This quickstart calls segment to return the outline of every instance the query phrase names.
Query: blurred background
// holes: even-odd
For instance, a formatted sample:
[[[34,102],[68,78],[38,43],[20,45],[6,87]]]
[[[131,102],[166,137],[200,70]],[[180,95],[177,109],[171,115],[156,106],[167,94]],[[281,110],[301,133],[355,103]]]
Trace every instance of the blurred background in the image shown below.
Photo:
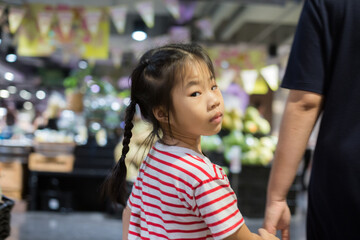
[[[279,88],[286,66],[303,1],[296,0],[103,0],[0,0],[0,186],[2,199],[0,203],[0,239],[22,240],[61,239],[121,239],[121,216],[122,206],[115,206],[105,199],[100,198],[101,185],[109,171],[119,158],[124,124],[124,111],[129,101],[129,76],[139,57],[148,49],[168,43],[198,42],[207,50],[215,65],[216,79],[224,97],[226,109],[223,124],[223,129],[218,135],[202,138],[202,149],[212,160],[226,170],[238,199],[239,207],[252,232],[261,227],[265,204],[267,181],[276,146],[279,126],[287,91]],[[288,198],[293,218],[292,233],[295,240],[305,239],[306,188],[314,141],[312,137]],[[130,188],[142,160],[140,145],[150,130],[137,113],[129,155],[127,180]]]

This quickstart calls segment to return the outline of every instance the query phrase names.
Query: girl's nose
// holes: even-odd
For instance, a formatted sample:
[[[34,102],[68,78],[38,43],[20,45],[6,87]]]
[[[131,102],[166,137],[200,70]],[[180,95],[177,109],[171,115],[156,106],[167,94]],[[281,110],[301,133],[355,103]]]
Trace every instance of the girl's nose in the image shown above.
[[[210,92],[209,95],[209,103],[208,105],[210,110],[211,110],[219,106],[221,102],[221,96],[217,96],[219,95],[213,92]]]

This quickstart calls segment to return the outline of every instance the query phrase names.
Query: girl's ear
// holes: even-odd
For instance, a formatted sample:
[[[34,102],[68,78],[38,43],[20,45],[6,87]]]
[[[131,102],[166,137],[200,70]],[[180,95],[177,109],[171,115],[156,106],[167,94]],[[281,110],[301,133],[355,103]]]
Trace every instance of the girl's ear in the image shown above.
[[[159,107],[155,107],[153,110],[153,113],[156,119],[161,123],[167,123],[168,119],[168,116],[164,108],[165,107],[160,106]]]

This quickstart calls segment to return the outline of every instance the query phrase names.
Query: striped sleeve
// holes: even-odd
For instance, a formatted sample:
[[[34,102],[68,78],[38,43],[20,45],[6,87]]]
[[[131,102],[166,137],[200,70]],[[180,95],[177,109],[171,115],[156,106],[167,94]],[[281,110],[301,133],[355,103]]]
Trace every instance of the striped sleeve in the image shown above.
[[[142,179],[140,175],[141,173],[140,171],[136,180],[133,184],[131,193],[127,201],[127,204],[131,210],[132,206],[133,208],[132,204],[134,201],[133,196],[136,195],[138,196],[141,195],[140,193],[142,186],[141,187],[142,183]]]
[[[196,211],[202,219],[203,219],[210,230],[214,239],[223,239],[229,236],[235,232],[244,224],[244,220],[237,206],[237,198],[226,177],[222,178],[217,178],[204,181],[195,189],[195,196],[194,198]]]

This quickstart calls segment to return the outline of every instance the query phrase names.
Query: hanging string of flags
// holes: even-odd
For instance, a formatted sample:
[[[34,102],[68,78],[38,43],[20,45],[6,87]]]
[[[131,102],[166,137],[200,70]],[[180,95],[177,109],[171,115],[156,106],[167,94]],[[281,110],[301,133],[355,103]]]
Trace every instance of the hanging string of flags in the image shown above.
[[[103,34],[111,34],[108,32],[104,31],[110,23],[103,23],[110,19],[119,34],[123,34],[125,30],[127,15],[129,11],[129,5],[121,4],[109,7],[85,7],[69,6],[61,4],[57,5],[34,3],[19,5],[4,4],[0,3],[0,17],[8,7],[7,17],[9,25],[9,33],[19,35],[19,38],[30,38],[31,42],[22,39],[22,45],[18,45],[20,55],[25,54],[24,56],[45,56],[51,53],[51,48],[54,52],[57,46],[64,47],[65,44],[75,43],[80,44],[84,43],[86,44],[103,42],[109,36],[99,37],[99,31]],[[179,0],[158,0],[163,2],[163,4],[177,23],[182,24],[191,20],[194,16],[196,6],[196,2],[182,2]],[[155,20],[154,0],[143,0],[134,3],[134,7],[148,28],[152,28],[156,25]],[[204,39],[211,39],[214,35],[210,19],[206,18],[197,20],[195,25],[201,32]],[[189,33],[180,26],[173,30],[170,34],[173,41],[177,38],[181,38],[179,41],[190,38]],[[100,56],[94,53],[92,57],[95,59],[102,59],[109,56],[102,55]],[[78,51],[85,51],[86,47],[78,46]],[[38,51],[41,46],[48,50]],[[53,46],[43,46],[48,43]],[[35,27],[31,22],[36,22]],[[23,28],[32,28],[30,30]],[[64,48],[69,49],[69,47]]]
[[[25,8],[11,6],[9,10],[9,17],[8,15],[9,27],[10,31],[13,35],[16,32],[20,25],[22,21],[25,14]]]
[[[280,67],[275,64],[268,65],[267,61],[268,57],[267,49],[263,46],[253,46],[245,44],[240,44],[227,46],[219,44],[207,49],[211,59],[213,59],[216,71],[219,77],[218,81],[218,85],[221,90],[226,91],[229,86],[234,82],[241,86],[247,94],[266,94],[270,90],[275,91],[279,88],[280,80]]]
[[[75,12],[78,11],[82,12],[82,16],[87,23],[91,34],[96,34],[99,22],[104,11],[110,18],[119,33],[123,33],[125,28],[126,19],[126,15],[128,11],[128,8],[126,4],[107,7],[71,7],[63,5],[54,6],[42,4],[25,4],[22,6],[9,5],[9,12],[8,17],[11,33],[14,35],[20,26],[23,19],[29,11],[35,13],[35,17],[38,22],[38,27],[42,34],[46,34],[50,27],[55,17],[63,34],[67,36],[70,32],[72,21],[74,20]],[[135,7],[142,19],[149,28],[153,28],[155,24],[155,16],[154,5],[151,0],[144,0],[135,4]],[[164,5],[175,19],[180,19],[182,14],[180,0],[163,0]],[[7,5],[0,3],[0,18],[7,6]]]
[[[74,17],[74,13],[70,7],[63,5],[59,5],[56,12],[57,16],[57,18],[59,22],[58,26],[59,26],[61,33],[64,38],[69,38],[72,26],[72,24]]]
[[[32,42],[18,41],[26,44],[22,46],[18,46],[20,49],[20,54],[31,54],[25,56],[42,56],[47,53],[43,51],[37,55],[35,50],[29,52],[28,47],[37,48],[36,42],[42,45],[48,42],[56,42],[58,44],[67,44],[70,42],[77,42],[86,44],[103,42],[104,39],[109,37],[98,37],[99,33],[108,35],[111,33],[104,31],[110,25],[103,22],[111,20],[117,31],[120,34],[124,33],[126,24],[126,16],[128,13],[128,6],[124,4],[108,7],[72,7],[64,5],[29,4],[19,5],[4,4],[0,3],[0,16],[1,18],[7,8],[7,18],[9,25],[9,31],[11,34],[22,35],[18,38],[29,37]],[[134,4],[135,8],[145,23],[148,28],[153,28],[155,24],[155,14],[153,0],[145,0]],[[164,5],[175,20],[181,18],[180,4],[179,0],[162,0]],[[94,54],[93,59],[103,58],[105,56],[98,56]],[[33,24],[29,24],[32,20],[37,28],[33,28]],[[30,27],[32,31],[23,28]],[[38,36],[34,36],[33,29]],[[57,36],[48,36],[53,33]],[[53,38],[50,41],[46,38]],[[87,47],[78,47],[83,49]]]
[[[114,24],[119,34],[121,34],[125,31],[125,27],[127,10],[127,6],[125,5],[119,5],[117,6],[109,7],[109,11]]]
[[[7,7],[8,11],[9,32],[16,35],[17,53],[23,56],[50,56],[57,48],[62,47],[63,61],[69,61],[70,56],[87,59],[91,62],[101,59],[111,59],[115,67],[120,67],[124,50],[120,46],[130,46],[135,54],[147,47],[154,44],[179,41],[184,42],[190,41],[190,32],[188,28],[183,26],[175,26],[170,29],[168,35],[154,38],[150,42],[138,43],[122,42],[118,39],[116,44],[110,44],[110,19],[119,34],[124,34],[126,23],[126,17],[129,11],[128,6],[124,4],[108,7],[72,7],[65,5],[52,6],[43,4],[27,4],[20,6],[0,4],[0,20]],[[269,89],[276,91],[279,86],[279,67],[275,65],[266,65],[267,52],[263,49],[256,49],[249,46],[231,46],[217,45],[208,50],[209,54],[218,69],[222,69],[219,75],[221,80],[219,87],[224,90],[233,82],[237,82],[247,94],[266,94]],[[162,0],[172,17],[179,23],[183,23],[192,19],[194,15],[194,11],[196,6],[194,2],[181,2],[177,0]],[[134,6],[148,28],[155,27],[154,3],[150,0],[135,2]],[[196,20],[195,25],[201,31],[204,38],[211,39],[214,35],[210,18]]]

